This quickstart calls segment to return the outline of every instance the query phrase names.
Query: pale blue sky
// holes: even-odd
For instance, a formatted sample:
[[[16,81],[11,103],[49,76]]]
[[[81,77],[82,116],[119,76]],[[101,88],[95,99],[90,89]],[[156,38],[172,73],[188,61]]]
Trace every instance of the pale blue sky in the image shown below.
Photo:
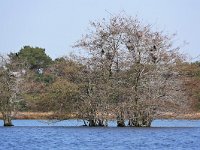
[[[73,50],[71,47],[76,40],[80,39],[82,34],[86,33],[89,26],[89,20],[98,20],[102,18],[108,18],[110,14],[107,11],[113,14],[117,14],[123,11],[125,11],[127,15],[138,16],[145,23],[149,23],[154,25],[154,27],[169,33],[178,33],[174,43],[180,44],[186,40],[189,44],[183,47],[181,51],[188,54],[193,57],[195,57],[200,54],[200,0],[0,0],[0,53],[5,54],[11,52],[17,52],[25,45],[38,46],[46,49],[46,52],[50,57],[55,58],[68,54]]]

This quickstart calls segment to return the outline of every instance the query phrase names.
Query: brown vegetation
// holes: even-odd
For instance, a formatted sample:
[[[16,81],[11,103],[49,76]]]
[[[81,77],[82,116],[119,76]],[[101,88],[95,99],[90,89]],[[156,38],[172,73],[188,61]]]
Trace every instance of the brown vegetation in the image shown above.
[[[34,119],[38,120],[45,119],[59,119],[58,116],[55,116],[54,112],[18,112],[14,119]],[[183,119],[192,120],[196,120],[200,119],[200,112],[194,112],[183,114],[178,114],[167,112],[169,113],[162,113],[156,118],[154,119]],[[62,119],[64,120],[71,119],[82,119],[78,116],[74,114],[70,114],[72,115],[63,115]],[[108,118],[110,120],[116,119],[115,118],[115,116],[110,114]],[[0,119],[2,119],[2,115],[0,113]]]

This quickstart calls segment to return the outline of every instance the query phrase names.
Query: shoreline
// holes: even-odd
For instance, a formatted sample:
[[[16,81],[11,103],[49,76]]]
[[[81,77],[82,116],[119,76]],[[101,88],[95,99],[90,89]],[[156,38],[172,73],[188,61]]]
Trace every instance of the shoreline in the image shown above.
[[[46,119],[52,120],[50,119],[56,119],[60,117],[56,116],[54,116],[56,115],[52,113],[54,112],[18,112],[16,116],[13,118],[17,120],[21,119],[26,120],[31,119],[35,120]],[[166,113],[164,113],[160,115],[155,119],[169,119],[176,120],[174,119],[185,120],[200,120],[200,112],[191,112],[193,113],[182,114]],[[62,115],[61,118],[65,119],[63,120],[70,119],[78,119],[78,117],[72,114],[70,115]],[[2,119],[2,115],[0,113],[0,119]],[[110,119],[114,119],[112,116]]]
[[[165,113],[161,115],[156,119],[169,119],[176,120],[174,119],[185,120],[200,120],[200,112],[194,112],[190,113],[179,114],[171,113]]]

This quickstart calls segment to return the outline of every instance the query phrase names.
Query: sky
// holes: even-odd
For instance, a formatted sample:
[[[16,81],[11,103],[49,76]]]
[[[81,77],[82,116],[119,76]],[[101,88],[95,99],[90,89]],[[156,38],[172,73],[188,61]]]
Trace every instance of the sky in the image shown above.
[[[195,58],[200,55],[200,0],[0,0],[0,54],[6,54],[12,52],[18,52],[23,46],[28,45],[35,47],[45,48],[47,54],[53,59],[67,55],[72,52],[80,50],[71,48],[73,44],[82,37],[82,35],[87,33],[90,21],[97,21],[103,18],[108,18],[113,15],[123,12],[127,15],[132,16],[137,16],[145,24],[152,24],[155,29],[164,30],[165,33],[170,34],[176,33],[177,35],[173,42],[181,48],[180,52],[186,54],[191,58],[200,60],[200,57]]]

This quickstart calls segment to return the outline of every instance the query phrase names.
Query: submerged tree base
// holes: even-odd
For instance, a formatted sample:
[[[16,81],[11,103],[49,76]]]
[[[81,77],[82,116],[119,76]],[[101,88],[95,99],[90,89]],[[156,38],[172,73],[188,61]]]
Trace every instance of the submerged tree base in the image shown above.
[[[84,120],[84,126],[95,127],[104,127],[108,126],[107,121],[108,120],[94,119],[90,119],[88,120]]]
[[[12,117],[11,119],[10,115],[6,115],[8,114],[4,115],[6,114],[3,115],[4,126],[10,127],[8,126],[14,126],[12,123]]]
[[[153,120],[154,119],[147,118],[149,117],[145,118],[143,115],[141,118],[131,119],[129,119],[128,124],[128,126],[133,127],[150,127]]]
[[[15,126],[11,123],[12,124],[9,123],[5,124],[4,122],[4,126],[7,127]]]
[[[117,127],[125,127],[125,125],[124,120],[118,120],[117,123]]]

